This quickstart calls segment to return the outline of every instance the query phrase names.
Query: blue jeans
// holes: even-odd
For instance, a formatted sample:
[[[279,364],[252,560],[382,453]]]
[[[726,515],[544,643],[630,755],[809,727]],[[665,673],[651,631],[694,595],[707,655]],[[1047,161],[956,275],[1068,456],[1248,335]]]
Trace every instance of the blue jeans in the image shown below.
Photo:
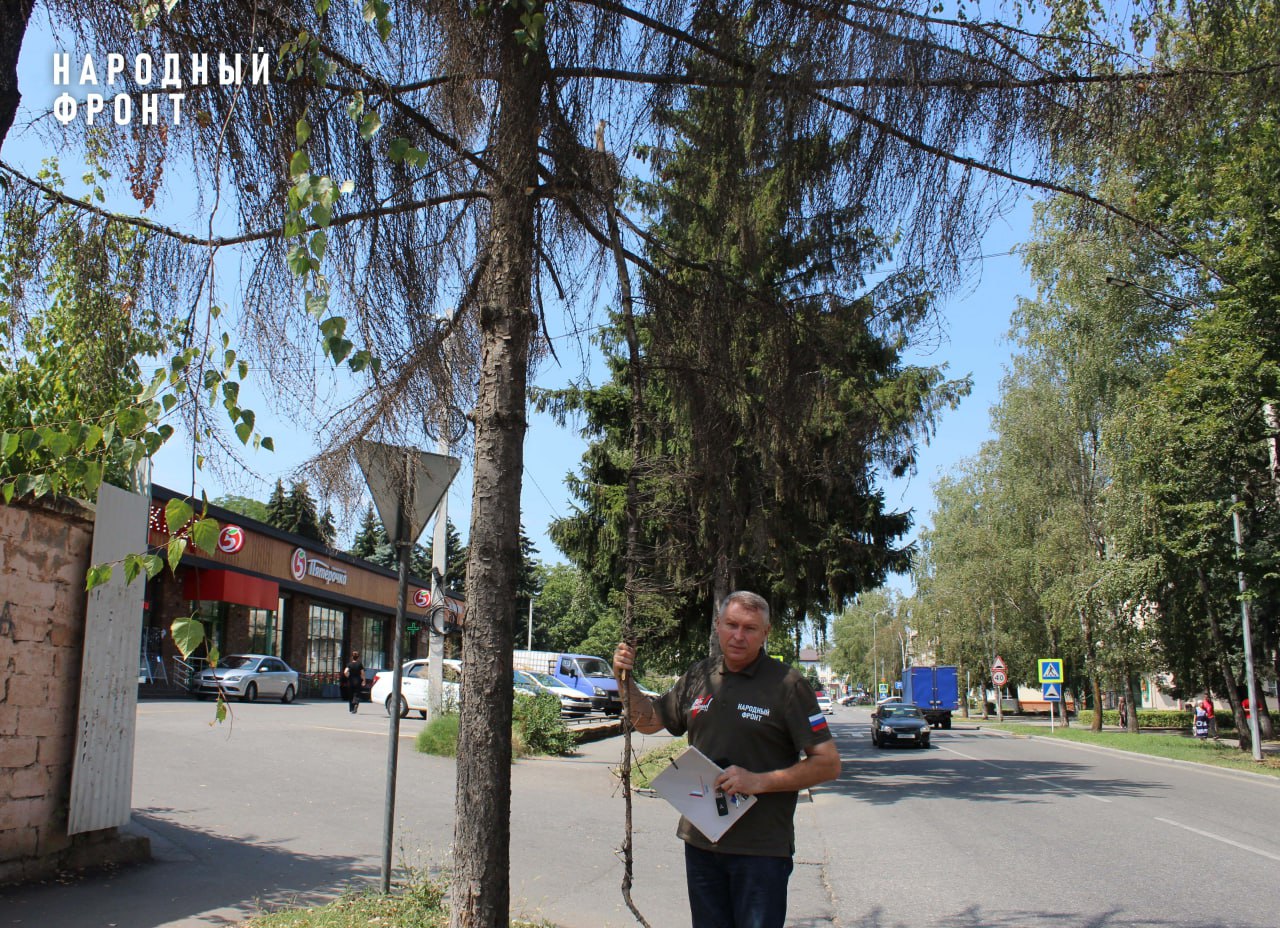
[[[686,873],[693,928],[783,928],[787,906],[787,886],[794,864],[790,857],[769,857],[710,852],[685,844]]]

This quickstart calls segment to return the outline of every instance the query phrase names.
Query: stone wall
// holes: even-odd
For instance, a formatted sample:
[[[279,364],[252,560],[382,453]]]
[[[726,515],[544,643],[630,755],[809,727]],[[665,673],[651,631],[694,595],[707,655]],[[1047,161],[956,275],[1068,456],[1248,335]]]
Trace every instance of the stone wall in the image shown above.
[[[131,840],[121,841],[114,829],[71,837],[66,832],[77,718],[86,605],[85,574],[89,565],[93,511],[69,500],[31,504],[0,505],[0,884],[38,878],[61,869],[88,866],[119,858],[135,858],[139,851]]]

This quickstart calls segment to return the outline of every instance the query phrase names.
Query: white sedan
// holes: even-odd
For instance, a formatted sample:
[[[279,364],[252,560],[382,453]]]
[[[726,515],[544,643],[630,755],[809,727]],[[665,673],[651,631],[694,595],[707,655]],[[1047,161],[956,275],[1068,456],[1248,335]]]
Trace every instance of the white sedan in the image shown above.
[[[428,674],[429,660],[417,659],[402,664],[401,698],[399,702],[399,713],[402,718],[407,716],[410,711],[418,711],[423,719],[428,718]],[[445,712],[456,712],[460,704],[461,662],[447,658],[443,663],[443,683],[442,702]],[[370,692],[371,703],[383,704],[389,716],[395,710],[392,695],[393,671],[386,670],[376,673]]]
[[[817,695],[817,700],[819,708],[826,714],[833,714],[833,705],[829,697],[825,695]]]

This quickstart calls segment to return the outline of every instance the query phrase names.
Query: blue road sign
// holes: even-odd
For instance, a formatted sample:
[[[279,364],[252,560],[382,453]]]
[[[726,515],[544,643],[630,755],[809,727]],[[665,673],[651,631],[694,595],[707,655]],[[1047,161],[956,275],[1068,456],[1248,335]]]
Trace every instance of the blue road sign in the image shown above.
[[[1050,659],[1038,659],[1039,682],[1043,683],[1063,683],[1062,663],[1060,659]]]
[[[1062,685],[1059,683],[1044,683],[1042,686],[1042,699],[1049,702],[1058,702],[1062,700]]]

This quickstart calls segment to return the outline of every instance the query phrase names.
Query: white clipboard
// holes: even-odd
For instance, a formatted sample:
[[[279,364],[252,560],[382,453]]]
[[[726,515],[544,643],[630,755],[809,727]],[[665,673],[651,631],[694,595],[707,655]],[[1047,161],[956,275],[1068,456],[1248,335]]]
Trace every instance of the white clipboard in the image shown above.
[[[696,748],[690,746],[651,782],[652,788],[672,805],[712,842],[717,842],[757,800],[754,796],[717,796],[712,784],[723,769],[711,761]]]

